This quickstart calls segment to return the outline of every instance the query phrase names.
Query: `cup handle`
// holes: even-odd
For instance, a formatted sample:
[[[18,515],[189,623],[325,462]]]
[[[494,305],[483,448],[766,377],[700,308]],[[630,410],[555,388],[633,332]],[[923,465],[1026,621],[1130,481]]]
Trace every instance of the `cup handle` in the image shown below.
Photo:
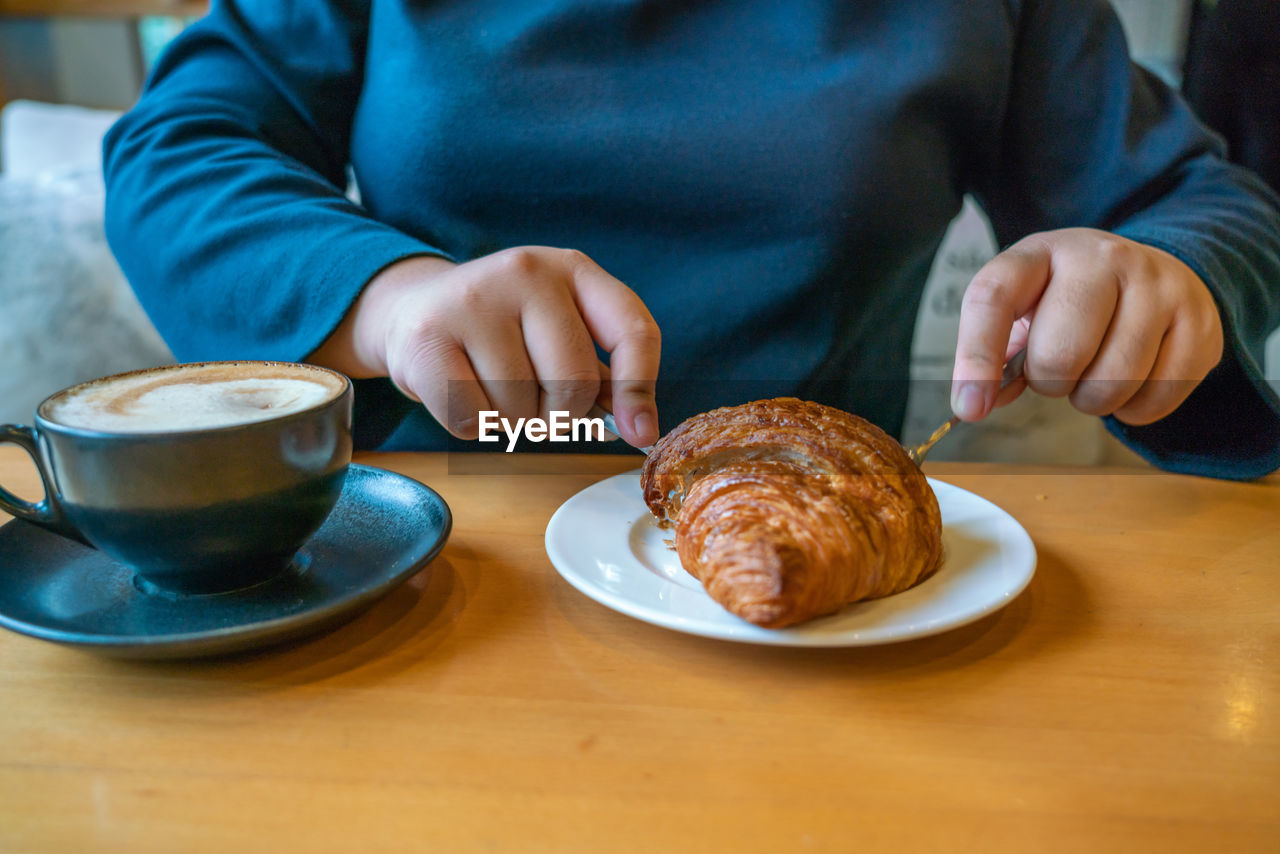
[[[40,475],[45,495],[44,499],[38,502],[30,502],[22,499],[0,486],[0,509],[14,516],[87,545],[91,545],[84,538],[67,520],[56,500],[51,478],[41,461],[35,431],[31,428],[23,425],[5,424],[0,426],[0,443],[11,443],[23,448],[31,458]]]

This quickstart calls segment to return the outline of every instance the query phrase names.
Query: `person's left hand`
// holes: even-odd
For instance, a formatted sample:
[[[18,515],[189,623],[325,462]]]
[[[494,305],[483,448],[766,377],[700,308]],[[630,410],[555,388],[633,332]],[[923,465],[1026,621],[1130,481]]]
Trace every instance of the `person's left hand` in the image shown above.
[[[1026,386],[1049,397],[1068,396],[1074,408],[1092,415],[1112,415],[1129,425],[1149,424],[1173,412],[1221,359],[1224,328],[1208,288],[1188,266],[1167,252],[1096,229],[1074,228],[1029,235],[995,257],[976,274],[963,297],[952,389],[952,410],[965,421],[976,421],[1017,397]],[[998,390],[1004,361],[1026,346],[1025,378]]]

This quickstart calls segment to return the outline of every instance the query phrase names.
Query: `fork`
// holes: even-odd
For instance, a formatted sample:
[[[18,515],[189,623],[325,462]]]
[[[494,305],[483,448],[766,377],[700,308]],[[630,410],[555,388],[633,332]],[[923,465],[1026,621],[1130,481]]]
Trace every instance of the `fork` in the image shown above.
[[[958,415],[954,415],[941,425],[922,443],[906,449],[908,457],[918,465],[922,464],[926,455],[934,445],[946,435],[961,420]],[[1025,347],[1013,355],[1005,365],[1002,374],[1000,389],[1002,390],[1023,374],[1026,352]]]
[[[587,418],[599,418],[603,422],[605,429],[616,437],[621,438],[621,434],[618,430],[613,413],[605,409],[597,403],[587,413]],[[643,454],[648,455],[654,446],[650,445],[639,449]]]

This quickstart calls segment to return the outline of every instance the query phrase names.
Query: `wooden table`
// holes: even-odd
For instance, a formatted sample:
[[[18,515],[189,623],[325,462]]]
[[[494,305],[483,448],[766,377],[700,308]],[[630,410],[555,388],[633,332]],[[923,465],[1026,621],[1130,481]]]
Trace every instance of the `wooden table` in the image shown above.
[[[929,472],[1006,507],[1028,529],[1040,553],[1037,575],[1025,593],[1000,612],[950,633],[894,646],[825,650],[750,647],[678,634],[621,616],[574,591],[550,566],[542,544],[546,522],[559,503],[598,478],[636,466],[635,458],[571,458],[572,474],[461,475],[445,456],[385,455],[361,461],[406,473],[437,488],[457,516],[452,538],[436,563],[347,626],[291,648],[219,661],[153,664],[112,661],[0,630],[0,849],[6,852],[513,851],[1279,851],[1280,833],[1280,480],[1235,484],[1131,470],[1048,470],[937,464]],[[37,481],[20,451],[0,448],[0,481],[31,495]]]

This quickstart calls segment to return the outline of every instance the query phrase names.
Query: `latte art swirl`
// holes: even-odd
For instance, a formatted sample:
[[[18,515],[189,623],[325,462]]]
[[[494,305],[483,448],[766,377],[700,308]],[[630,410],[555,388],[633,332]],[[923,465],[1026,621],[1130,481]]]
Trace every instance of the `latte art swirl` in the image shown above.
[[[344,390],[340,377],[305,366],[268,363],[212,363],[177,366],[101,380],[76,387],[48,401],[41,410],[45,418],[67,426],[113,433],[167,432],[216,428],[273,419],[326,403]]]

